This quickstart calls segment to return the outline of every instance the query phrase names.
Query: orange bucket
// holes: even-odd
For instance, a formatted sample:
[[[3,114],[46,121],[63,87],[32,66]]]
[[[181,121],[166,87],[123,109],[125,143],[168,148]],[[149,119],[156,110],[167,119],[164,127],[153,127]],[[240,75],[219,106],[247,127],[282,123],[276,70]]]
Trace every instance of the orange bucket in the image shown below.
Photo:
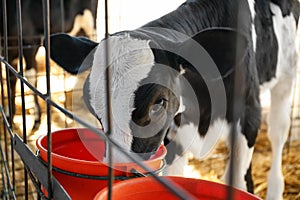
[[[105,151],[105,141],[102,140],[100,136],[86,128],[73,128],[71,129],[63,129],[52,133],[52,157],[53,175],[60,183],[68,193],[73,200],[92,199],[99,191],[107,186],[108,180],[108,167],[106,163],[101,162],[103,159]],[[142,173],[147,173],[134,163],[115,163],[114,166],[115,183],[134,177],[138,177],[130,170],[135,169]],[[163,160],[166,154],[166,148],[162,145],[151,159],[143,162],[150,168],[157,173],[162,169]],[[35,142],[39,151],[38,156],[47,164],[47,136],[42,136]]]
[[[151,177],[143,177],[124,181],[113,185],[112,198],[114,200],[168,200],[179,199],[166,188],[154,179]],[[203,180],[189,178],[177,177],[166,177],[170,182],[174,183],[188,192],[196,199],[203,200],[227,200],[228,190],[229,192],[230,187],[226,185],[214,182]],[[258,200],[261,199],[249,193],[234,188],[230,188],[233,190],[233,200]],[[108,190],[106,187],[95,196],[94,200],[106,200],[108,195]]]

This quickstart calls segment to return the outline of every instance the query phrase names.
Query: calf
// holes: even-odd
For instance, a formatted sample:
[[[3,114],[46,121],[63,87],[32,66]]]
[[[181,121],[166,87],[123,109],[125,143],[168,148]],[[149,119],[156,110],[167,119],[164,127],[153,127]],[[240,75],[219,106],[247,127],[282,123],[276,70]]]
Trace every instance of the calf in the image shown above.
[[[97,0],[82,1],[78,0],[62,1],[55,0],[50,2],[50,29],[51,33],[62,32],[67,32],[71,31],[72,34],[77,34],[80,30],[81,26],[86,35],[91,34],[95,31],[95,18],[96,14]],[[21,1],[22,23],[23,42],[24,48],[23,54],[26,62],[26,71],[32,70],[32,75],[36,78],[36,70],[37,64],[35,58],[37,51],[41,44],[42,38],[44,31],[43,16],[42,1],[27,0],[25,1]],[[16,70],[17,68],[17,64],[12,62],[18,55],[18,41],[17,37],[18,33],[17,28],[17,12],[16,1],[7,1],[7,22],[8,46],[8,62],[13,65]],[[15,114],[15,103],[16,77],[11,73],[10,78],[12,101],[12,119]],[[38,96],[34,95],[35,103],[35,124],[33,130],[39,127],[41,116],[41,112],[37,97]],[[0,36],[3,36],[4,27],[3,24],[3,17],[1,13],[0,18]],[[92,14],[93,18],[89,21],[85,22],[79,26],[76,22],[85,19]],[[3,0],[0,1],[0,8],[1,12],[3,11],[2,6]],[[36,79],[33,80],[35,87],[37,83]],[[1,38],[0,44],[3,43],[3,38]],[[73,27],[74,22],[76,26]]]
[[[233,168],[234,176],[232,181],[234,186],[253,192],[253,185],[251,175],[251,160],[254,146],[261,120],[261,112],[259,96],[260,90],[271,89],[271,107],[269,121],[269,137],[271,141],[273,153],[273,160],[268,180],[267,199],[281,199],[284,188],[284,183],[281,167],[281,156],[290,123],[289,119],[291,90],[295,78],[297,63],[296,31],[299,14],[299,3],[292,0],[240,1],[224,0],[188,0],[176,10],[135,30],[115,33],[98,44],[84,38],[76,38],[60,33],[51,37],[51,57],[68,72],[75,74],[91,68],[90,74],[85,83],[83,91],[83,97],[89,109],[102,123],[104,130],[108,129],[107,107],[105,86],[106,80],[106,71],[110,68],[111,76],[111,120],[112,124],[111,137],[123,147],[125,151],[137,153],[144,159],[148,159],[166,137],[169,141],[167,159],[170,166],[166,169],[172,174],[180,174],[187,163],[186,151],[191,151],[196,158],[204,158],[212,149],[218,139],[225,139],[231,152],[234,165],[228,164],[224,176],[225,182],[229,181],[230,168]],[[115,150],[112,157],[118,162],[128,161],[128,159]],[[234,134],[234,141],[230,140],[231,133]]]

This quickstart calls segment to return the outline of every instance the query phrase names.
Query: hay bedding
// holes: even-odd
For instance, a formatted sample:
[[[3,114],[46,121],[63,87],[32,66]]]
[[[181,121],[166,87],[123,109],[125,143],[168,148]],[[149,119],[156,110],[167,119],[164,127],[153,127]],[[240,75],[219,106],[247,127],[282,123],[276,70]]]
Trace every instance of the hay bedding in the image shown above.
[[[271,149],[270,144],[267,138],[266,130],[266,126],[262,124],[261,132],[258,137],[253,157],[253,164],[252,169],[255,188],[255,194],[262,198],[265,198],[267,186],[267,177],[271,160]],[[300,199],[300,155],[297,153],[300,152],[300,140],[295,140],[289,144],[289,148],[285,147],[283,155],[283,171],[285,178],[285,183],[284,200],[291,200]],[[224,144],[220,143],[209,158],[203,161],[191,159],[189,163],[194,175],[201,175],[201,178],[214,181],[219,182],[225,168],[227,158],[227,150]],[[62,128],[66,126],[70,127],[79,125],[71,120],[72,121],[65,121],[66,119],[64,115],[52,108],[53,113],[52,116],[52,129],[54,130]],[[39,135],[46,133],[46,117],[43,113],[42,120],[42,124],[39,130],[29,134],[29,145],[35,152],[35,141]],[[68,109],[72,107],[72,95],[58,92],[58,93],[52,95],[52,100],[58,100],[62,106],[66,100]],[[27,122],[29,123],[33,120],[33,116],[31,112],[27,110],[28,117]],[[61,70],[57,67],[52,67],[52,72],[60,74]],[[23,183],[20,180],[23,175],[19,175],[18,182],[19,187],[23,187]],[[15,122],[16,127],[22,127],[21,122]],[[42,110],[45,111],[45,103],[41,101]],[[30,185],[29,191],[33,192],[34,188]],[[62,88],[62,85],[58,84],[52,84],[55,85]],[[21,116],[16,116],[17,119],[21,119]],[[22,188],[16,191],[22,192]],[[65,76],[60,76],[60,78],[65,78]],[[18,197],[23,196],[20,193]],[[32,127],[31,123],[28,128]],[[81,98],[77,98],[76,102]],[[19,104],[16,108],[20,108]],[[19,157],[17,162],[20,162]],[[20,131],[16,130],[14,131],[18,132]]]
[[[269,139],[268,141],[266,130],[263,124],[261,132],[258,136],[254,152],[252,163],[252,169],[253,177],[255,188],[254,193],[265,200],[267,188],[267,178],[271,162],[271,158],[272,154]],[[298,141],[293,141],[286,145],[284,149],[282,162],[283,164],[283,172],[285,179],[285,188],[283,196],[285,200],[300,200],[300,154],[299,156],[300,148],[300,140],[296,140]],[[227,149],[224,143],[219,143],[217,147],[214,151],[211,157],[203,161],[196,160],[194,159],[190,160],[190,164],[193,168],[193,170],[198,172],[201,176],[201,178],[214,181],[220,182],[221,176],[223,175],[227,158]]]

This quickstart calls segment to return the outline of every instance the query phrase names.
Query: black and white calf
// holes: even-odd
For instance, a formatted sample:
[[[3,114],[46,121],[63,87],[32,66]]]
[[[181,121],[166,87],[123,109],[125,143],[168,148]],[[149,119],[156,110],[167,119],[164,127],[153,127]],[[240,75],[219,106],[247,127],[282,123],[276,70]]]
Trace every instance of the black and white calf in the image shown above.
[[[106,115],[107,111],[105,81],[106,70],[110,67],[112,75],[111,86],[113,131],[111,136],[127,151],[138,153],[146,160],[157,149],[166,136],[170,140],[168,146],[169,172],[178,174],[178,170],[183,170],[183,165],[187,164],[186,152],[191,151],[196,158],[203,158],[210,152],[218,139],[223,138],[228,142],[228,146],[233,154],[234,166],[227,166],[224,178],[228,181],[230,167],[234,167],[234,186],[253,192],[251,173],[251,160],[256,137],[259,130],[261,115],[259,95],[261,90],[271,89],[271,107],[269,121],[269,137],[272,143],[273,159],[268,182],[268,199],[281,199],[284,188],[284,183],[281,168],[281,156],[290,123],[289,119],[291,88],[295,78],[297,63],[296,31],[299,13],[299,5],[297,1],[289,0],[269,0],[263,1],[247,0],[189,0],[174,11],[135,30],[115,33],[98,44],[83,38],[75,38],[64,34],[52,35],[51,40],[51,54],[53,59],[70,73],[76,74],[91,67],[90,74],[84,86],[83,95],[86,103],[92,113],[99,118],[104,128],[108,128]],[[128,161],[119,153],[114,150],[114,159],[119,162]],[[231,146],[230,131],[236,129],[235,142]],[[108,44],[109,54],[105,53],[107,48],[105,44]]]
[[[76,34],[82,29],[85,35],[95,34],[95,20],[97,4],[97,0],[82,1],[78,0],[59,1],[55,0],[50,2],[50,29],[51,33],[64,32],[70,32],[70,34]],[[21,2],[22,23],[23,43],[23,55],[26,62],[26,73],[35,77],[37,64],[35,57],[38,50],[42,43],[42,38],[44,33],[43,14],[43,8],[42,1],[28,0]],[[17,12],[17,1],[6,1],[7,15],[7,24],[6,24],[8,39],[8,61],[16,70],[18,65],[12,61],[19,56],[18,47]],[[11,72],[10,80],[12,99],[12,119],[15,114],[15,101],[16,79]],[[3,0],[0,0],[0,50],[3,43],[4,30],[3,21]],[[41,112],[36,95],[35,98],[35,125],[34,129],[37,128],[40,122]],[[33,83],[36,86],[37,81],[33,78]],[[0,52],[2,56],[4,52]]]

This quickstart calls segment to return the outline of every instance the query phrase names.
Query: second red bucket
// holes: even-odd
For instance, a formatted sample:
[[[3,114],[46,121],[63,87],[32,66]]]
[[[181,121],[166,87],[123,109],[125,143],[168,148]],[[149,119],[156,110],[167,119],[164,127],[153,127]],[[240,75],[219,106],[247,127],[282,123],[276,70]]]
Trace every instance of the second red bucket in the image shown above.
[[[108,174],[108,167],[106,163],[101,162],[104,156],[105,150],[105,143],[100,136],[86,128],[76,128],[72,129],[65,129],[53,132],[52,135],[52,156],[53,174],[65,189],[73,200],[91,199],[103,188],[107,186]],[[115,169],[123,169],[121,170],[113,170],[116,177],[115,183],[117,182],[136,176],[129,171],[133,168],[140,170],[142,169],[135,163],[115,163]],[[166,153],[166,148],[162,145],[150,160],[144,161],[145,164],[154,171],[160,170]],[[42,136],[37,140],[36,144],[39,151],[39,157],[47,164],[47,136]],[[140,171],[143,173],[148,173],[144,171]]]
[[[192,196],[187,199],[208,200],[228,200],[228,193],[231,188],[232,191],[232,200],[259,200],[261,199],[251,194],[244,191],[232,188],[226,185],[214,182],[203,180],[189,178],[179,177],[173,177],[165,177],[170,183],[179,187],[183,189]],[[115,200],[177,200],[181,199],[177,197],[165,187],[161,185],[158,181],[151,177],[145,177],[129,180],[124,181],[113,185],[112,199]],[[101,191],[95,196],[94,200],[106,200],[108,197],[108,189],[106,188]]]

